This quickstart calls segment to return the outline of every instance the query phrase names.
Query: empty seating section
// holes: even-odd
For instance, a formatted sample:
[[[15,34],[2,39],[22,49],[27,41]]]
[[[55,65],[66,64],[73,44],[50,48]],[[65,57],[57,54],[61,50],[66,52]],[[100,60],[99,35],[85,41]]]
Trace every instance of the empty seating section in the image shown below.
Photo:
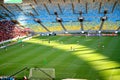
[[[79,11],[82,11],[83,12],[82,16],[84,17],[84,23],[83,21],[84,30],[98,30],[100,26],[101,22],[100,18],[103,16],[104,16],[104,10],[107,10],[108,12],[107,16],[108,18],[107,22],[106,20],[104,27],[103,25],[103,30],[114,30],[119,26],[117,23],[117,26],[115,20],[119,18],[120,17],[116,18],[116,16],[117,16],[115,12],[120,13],[117,8],[120,5],[118,4],[117,4],[115,9],[114,10],[112,14],[112,10],[114,3],[115,2],[111,2],[101,3],[101,8],[99,13],[100,2],[88,3],[87,4],[87,12],[86,9],[86,3],[83,4],[83,3],[69,3],[69,0],[67,4],[67,2],[62,4],[60,2],[59,4],[60,8],[59,10],[58,3],[55,3],[45,4],[46,5],[48,10],[49,10],[49,14],[47,11],[44,5],[44,4],[40,5],[39,4],[36,8],[41,15],[39,15],[39,17],[45,26],[51,31],[59,31],[63,30],[60,24],[56,22],[56,15],[55,17],[54,12],[57,12],[59,17],[61,17],[62,18],[64,27],[68,30],[80,30],[81,27],[79,21],[78,23],[78,18],[80,15],[79,16]],[[45,30],[41,29],[42,31],[40,32],[45,32]],[[73,6],[71,5],[73,4]]]
[[[2,20],[1,22],[0,20],[0,41],[2,41],[14,38],[20,36],[24,36],[28,33],[27,32],[26,30],[16,26],[15,24],[10,21],[6,20]]]
[[[48,29],[51,31],[59,31],[63,30],[60,24],[58,23],[50,23],[46,24],[44,23],[45,26],[48,26]]]
[[[26,26],[31,28],[31,30],[33,30],[35,32],[42,32],[40,31],[45,32],[47,31],[38,24],[32,23],[31,24],[27,24]]]
[[[107,16],[107,21],[105,21],[102,29],[105,30],[114,30],[118,28],[120,24],[119,23],[120,21],[117,22],[117,20],[120,20],[120,16],[118,16],[120,13],[120,1],[118,1],[116,5],[115,0],[114,1],[110,1],[104,0],[106,1],[99,0],[95,0],[95,2],[92,1],[94,0],[80,0],[80,3],[79,0],[65,0],[65,3],[64,0],[51,0],[51,2],[48,0],[36,0],[37,1],[37,5],[34,1],[34,0],[29,0],[31,1],[27,3],[27,1],[26,0],[26,4],[18,4],[17,3],[16,8],[12,5],[5,5],[9,10],[13,12],[14,15],[20,15],[15,18],[22,23],[26,22],[23,25],[30,28],[36,32],[47,32],[42,26],[34,21],[35,17],[36,18],[40,19],[42,24],[48,29],[51,31],[62,31],[63,29],[60,24],[56,20],[56,15],[54,15],[54,12],[56,12],[58,13],[58,17],[62,18],[62,22],[66,30],[81,30],[81,26],[79,20],[78,22],[78,17],[80,17],[79,11],[80,12],[81,10],[83,14],[80,16],[84,17],[83,26],[85,31],[86,30],[99,30],[101,22],[100,18],[104,16],[104,10],[106,10],[109,12],[105,15]],[[4,10],[3,9],[3,7],[2,7],[0,11]],[[10,19],[8,16],[7,18],[10,20]],[[29,14],[32,13],[33,15]],[[11,15],[10,13],[9,15]],[[22,17],[21,15],[22,13]]]

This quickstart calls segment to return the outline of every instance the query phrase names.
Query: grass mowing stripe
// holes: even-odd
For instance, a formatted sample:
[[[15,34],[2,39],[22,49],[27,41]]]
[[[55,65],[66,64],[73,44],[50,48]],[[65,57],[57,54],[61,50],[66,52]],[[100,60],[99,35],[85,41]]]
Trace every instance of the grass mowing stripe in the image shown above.
[[[97,76],[98,74],[93,74],[96,75],[96,77],[95,78],[93,76],[89,76],[91,74],[91,70],[93,72],[93,70],[89,67],[89,69],[87,70],[87,68],[85,68],[85,70],[83,70],[83,71],[85,71],[85,72],[88,71],[89,73],[86,74],[86,73],[82,73],[81,71],[82,71],[82,70],[81,71],[79,71],[79,69],[75,71],[78,71],[78,72],[75,72],[78,73],[78,74],[75,75],[79,75],[79,72],[81,72],[80,77],[83,78],[88,75],[88,77],[92,77],[94,79],[98,78],[99,76]],[[92,49],[96,48],[96,45],[99,39],[98,39],[95,41],[93,42],[93,40],[94,38],[92,39],[92,41],[87,41],[87,43],[89,43],[89,46]],[[84,51],[86,52],[85,50],[80,51],[80,53],[84,53],[85,55],[86,53],[84,53]],[[88,53],[91,53],[91,52],[88,52]],[[84,43],[83,43],[84,44]],[[87,67],[87,66],[86,66]],[[95,72],[94,72],[95,73]]]
[[[116,46],[119,42],[120,41],[118,41],[113,38],[112,38],[108,40],[107,41],[108,45],[107,46],[107,50],[105,47],[105,51],[103,53],[108,55],[112,55],[113,50],[115,50]],[[114,44],[114,45],[113,46],[113,44]]]
[[[55,50],[54,52],[54,50],[50,50],[45,52],[40,56],[42,58],[39,59],[38,57],[33,60],[32,62],[39,64],[40,62],[43,66],[44,64],[44,62],[45,60],[48,65],[50,61],[48,57],[52,55],[54,55]],[[37,62],[38,59],[39,62]],[[51,51],[51,52],[50,53],[50,51]]]
[[[47,57],[49,64],[48,62],[48,66],[54,67],[56,65],[50,63],[55,61],[54,60],[64,53],[64,51],[60,50],[56,50],[58,51],[55,51],[52,53],[53,54]]]
[[[16,62],[20,60],[22,60],[22,58],[17,57],[11,60],[8,60],[10,61],[6,63],[12,63]],[[6,68],[5,66],[4,68]]]
[[[16,61],[17,59],[19,59],[20,56],[22,56],[24,54],[24,55],[27,55],[26,51],[27,52],[31,50],[32,51],[32,49],[35,49],[32,47],[29,46],[27,48],[21,48],[13,51],[13,54],[2,59],[2,60],[0,60],[1,63],[5,62]],[[31,46],[35,46],[35,45],[31,45]],[[16,60],[15,60],[16,57]],[[6,53],[7,54],[7,53]],[[25,53],[26,53],[26,54]],[[28,53],[29,54],[29,53]],[[8,61],[9,60],[9,61]]]
[[[69,59],[68,58],[65,60],[63,62],[67,60],[68,60],[69,61],[68,62],[72,62],[70,61],[69,60],[70,59],[71,60],[71,58],[69,58]],[[67,69],[67,67],[65,65],[65,69]],[[63,64],[58,64],[61,65],[62,65]],[[69,65],[70,64],[67,65],[68,67]],[[59,66],[61,67],[63,66]],[[65,70],[64,72],[66,72]],[[64,70],[64,67],[63,68]]]
[[[22,58],[19,57],[18,60],[21,60]],[[17,59],[14,60],[12,61],[17,61]],[[31,48],[30,50],[32,50]],[[29,53],[28,55],[30,55]],[[31,51],[28,51],[31,52]],[[34,48],[33,48],[34,49]],[[20,55],[19,55],[20,56]],[[25,56],[25,55],[24,55]],[[3,70],[4,70],[4,69]]]
[[[14,54],[18,55],[17,53],[20,51],[23,51],[30,48],[31,46],[34,46],[30,44],[30,45],[25,46],[23,49],[21,46],[16,47],[17,49],[15,49],[13,50],[11,49],[11,47],[8,49],[8,50],[3,53],[3,57],[0,58],[0,61],[1,59],[4,59],[9,57],[10,58],[11,57],[12,58]],[[20,54],[22,54],[21,52]],[[10,50],[12,50],[10,51]],[[8,55],[8,54],[10,54]],[[19,48],[19,49],[18,48]],[[10,49],[10,50],[9,49]]]
[[[37,59],[37,58],[36,57],[36,59]]]
[[[120,40],[116,39],[118,38],[112,38],[110,42],[109,43],[107,49],[105,46],[105,50],[103,52],[104,55],[108,56],[110,60],[120,62],[119,55],[120,50],[118,44],[119,46],[120,41],[119,43]]]
[[[22,58],[19,59],[31,59],[28,57],[35,55],[35,53],[39,51],[39,48],[37,48],[33,46],[31,47],[30,47],[28,51],[26,49],[26,52],[23,52],[26,54],[22,55],[24,54],[20,55],[18,56]],[[44,46],[43,48],[45,48]],[[19,62],[19,61],[18,60],[18,62]]]
[[[42,53],[45,54],[45,52]],[[41,55],[41,57],[42,57],[42,56]],[[36,57],[36,59],[37,59],[37,58]],[[34,59],[34,61],[35,61],[35,60]]]
[[[47,51],[42,52],[44,53],[39,53],[35,54],[38,55],[32,58],[29,58],[29,61],[25,61],[27,64],[32,63],[37,64],[41,64],[42,62],[41,61],[45,59],[46,59],[47,56],[51,55],[50,51],[54,51],[52,50],[47,49],[49,50]],[[49,53],[48,54],[48,52],[49,52]],[[32,57],[32,56],[31,55],[31,57]]]
[[[67,69],[66,65],[65,68],[66,69]],[[63,64],[58,64],[61,65]],[[69,66],[68,64],[67,66]],[[70,57],[70,59],[71,59],[71,58]],[[68,59],[68,61],[69,61],[69,60]],[[63,62],[64,62],[64,61],[63,60]],[[60,65],[60,67],[61,67],[61,66]],[[64,69],[64,68],[63,67],[63,69]],[[65,70],[65,72],[66,72],[66,71]]]
[[[81,55],[81,57],[85,57],[83,59],[86,59],[87,60],[86,58],[87,58],[87,54],[86,55],[83,55],[83,56]],[[107,68],[107,66],[105,66],[105,64],[101,60],[100,62],[102,62],[102,64],[104,64],[104,67]],[[114,64],[111,62],[109,60],[106,62]],[[90,58],[90,55],[88,55],[88,58],[90,60],[91,58]],[[97,67],[97,69],[96,70],[103,67]],[[103,73],[106,73],[107,71],[104,71]],[[100,65],[100,64],[95,62],[98,65],[98,64]],[[110,76],[110,73],[109,73],[109,75],[106,76]],[[101,70],[100,73],[102,73]],[[93,64],[94,62],[92,62]],[[117,64],[115,64],[116,66]],[[110,71],[110,72],[112,72]],[[104,77],[106,77],[104,76]],[[91,56],[92,57],[92,56]],[[94,56],[93,56],[94,57]],[[109,67],[109,66],[108,67]]]
[[[43,67],[54,67],[56,70],[56,77],[60,79],[57,80],[59,80],[64,77],[65,78],[72,77],[70,76],[77,78],[91,78],[88,80],[94,80],[98,79],[102,80],[103,79],[99,78],[100,75],[105,75],[105,76],[102,77],[109,77],[109,75],[106,75],[104,73],[107,72],[107,71],[104,71],[103,74],[102,73],[101,71],[97,71],[94,69],[93,68],[95,68],[95,66],[88,65],[86,62],[86,59],[79,58],[79,56],[78,55],[74,55],[74,53],[84,53],[81,56],[85,58],[89,58],[87,56],[87,54],[85,54],[85,50],[88,54],[89,53],[93,52],[93,54],[90,54],[89,57],[94,57],[99,54],[100,56],[104,53],[100,53],[103,51],[95,50],[96,41],[100,41],[99,40],[99,39],[95,37],[96,38],[88,37],[89,38],[81,37],[72,37],[74,36],[64,37],[57,36],[53,37],[44,37],[45,40],[50,39],[52,41],[49,45],[47,40],[43,43],[41,42],[39,43],[40,39],[42,39],[42,37],[40,38],[34,38],[25,42],[31,45],[36,45],[34,46],[30,46],[34,48],[29,48],[34,51],[31,51],[29,49],[27,49],[28,51],[23,51],[25,50],[18,47],[17,47],[20,51],[17,52],[23,52],[22,54],[18,54],[21,56],[19,58],[19,60],[13,59],[17,61],[11,61],[15,63],[11,63],[7,65],[5,69],[2,66],[0,70],[3,72],[9,73],[9,74],[15,71],[16,71],[22,67],[26,66],[31,67],[36,67],[34,66]],[[108,45],[107,39],[112,39],[107,37],[102,37],[100,40],[102,40],[105,46]],[[47,58],[48,63],[46,65],[42,64],[39,64],[41,61],[42,63],[44,58]],[[69,50],[71,45],[76,48],[76,51],[74,51],[68,52],[68,48]],[[40,44],[41,44],[40,47],[42,47],[40,50],[42,53],[43,54],[33,53],[35,52],[39,52],[39,45]],[[109,79],[116,80],[117,80],[115,76],[114,76]],[[101,74],[99,75],[97,75],[97,72],[101,72]],[[112,52],[116,51],[120,51],[118,50],[114,50],[114,48]],[[29,54],[29,50],[31,53],[32,54],[28,55]],[[11,53],[12,56],[12,54],[14,55],[16,53]],[[40,62],[39,59],[39,58],[42,58]],[[6,57],[6,54],[2,54],[3,56],[5,55]],[[89,64],[92,61],[88,61]],[[78,40],[80,42],[75,42]],[[58,42],[63,42],[62,44]],[[101,60],[97,62],[102,62]],[[17,69],[13,69],[16,67],[17,67]],[[18,76],[23,76],[22,74]],[[112,44],[115,45],[119,45],[117,44]],[[119,57],[116,55],[114,55],[115,58],[115,56]],[[0,60],[0,62],[4,62],[2,61]],[[81,63],[81,61],[82,61],[84,62]],[[80,43],[80,45],[77,44]],[[117,46],[113,47],[116,48],[116,47]],[[23,54],[24,52],[26,54]],[[87,59],[90,60],[92,60],[91,59]],[[95,63],[94,60],[93,63]],[[66,71],[65,72],[65,73],[62,72]],[[109,72],[111,72],[112,71],[108,71]],[[95,41],[94,43],[92,42]],[[53,48],[51,47],[54,46]],[[12,47],[11,50],[12,52]],[[21,58],[23,58],[23,59],[20,59]],[[9,53],[8,51],[7,53]],[[26,58],[25,60],[24,58]],[[107,58],[106,60],[108,60]],[[94,67],[92,68],[90,67]],[[107,78],[105,79],[107,80]],[[57,41],[58,40],[60,41]],[[64,46],[65,45],[67,46]],[[61,56],[62,55],[64,56]],[[6,58],[7,60],[7,57]],[[6,64],[6,61],[5,62]],[[80,64],[79,62],[80,61]],[[8,70],[9,69],[11,70]],[[82,75],[79,75],[80,74]]]
[[[24,67],[25,66],[21,65],[16,64],[18,65],[14,64],[7,64],[6,67],[1,69],[1,75],[5,75],[3,74],[8,75],[10,75],[16,72],[17,71],[18,71]],[[4,72],[5,72],[5,73],[4,74]]]

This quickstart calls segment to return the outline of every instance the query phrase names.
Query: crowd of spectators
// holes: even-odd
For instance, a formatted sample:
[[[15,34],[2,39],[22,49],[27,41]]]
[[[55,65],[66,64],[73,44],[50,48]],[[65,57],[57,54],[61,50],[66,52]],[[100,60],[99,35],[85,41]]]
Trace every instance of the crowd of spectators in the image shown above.
[[[28,31],[28,29],[17,26],[16,24],[11,21],[6,20],[2,20],[1,22],[0,20],[0,42],[3,41],[11,39],[18,37],[26,36],[28,33],[27,29]]]

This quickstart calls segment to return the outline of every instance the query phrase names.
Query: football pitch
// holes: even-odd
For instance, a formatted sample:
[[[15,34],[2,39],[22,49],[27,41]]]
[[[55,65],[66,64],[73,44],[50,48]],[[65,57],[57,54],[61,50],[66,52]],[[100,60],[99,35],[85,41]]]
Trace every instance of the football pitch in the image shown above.
[[[13,74],[25,67],[28,67],[28,69],[15,75],[15,77],[19,77],[20,78],[24,76],[28,76],[29,74],[29,69],[32,68],[36,67],[41,68],[54,68],[55,70],[55,75],[56,79],[54,80],[60,80],[66,78],[89,79],[87,80],[120,80],[120,37],[93,37],[75,36],[46,36],[42,37],[35,37],[29,40],[24,41],[20,43],[15,44],[11,46],[7,47],[7,49],[0,49],[0,76],[4,75],[8,75],[8,76]]]

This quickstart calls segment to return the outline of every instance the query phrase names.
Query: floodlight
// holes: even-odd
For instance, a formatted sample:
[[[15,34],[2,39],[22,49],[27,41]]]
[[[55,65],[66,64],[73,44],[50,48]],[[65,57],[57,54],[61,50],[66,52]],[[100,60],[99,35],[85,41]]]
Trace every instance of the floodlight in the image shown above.
[[[52,35],[48,33],[49,34],[45,34],[48,36]]]
[[[44,36],[46,34],[42,33],[41,32],[41,36]]]
[[[65,33],[67,34],[69,32],[66,31]]]
[[[84,31],[81,31],[81,33],[84,33]]]
[[[101,17],[102,22],[103,21],[107,20],[107,17],[105,16],[103,17]]]
[[[118,32],[119,31],[115,31],[116,35]]]
[[[107,20],[107,17],[105,16],[102,18],[105,20]]]
[[[57,34],[55,32],[51,32],[50,31],[49,36],[55,36]]]
[[[40,19],[36,18],[33,20],[38,23],[41,23]]]
[[[57,22],[62,22],[62,19],[58,17],[56,18]]]
[[[98,31],[99,35],[101,32],[102,31]]]
[[[83,17],[79,17],[78,20],[81,22],[83,22],[84,18]]]

